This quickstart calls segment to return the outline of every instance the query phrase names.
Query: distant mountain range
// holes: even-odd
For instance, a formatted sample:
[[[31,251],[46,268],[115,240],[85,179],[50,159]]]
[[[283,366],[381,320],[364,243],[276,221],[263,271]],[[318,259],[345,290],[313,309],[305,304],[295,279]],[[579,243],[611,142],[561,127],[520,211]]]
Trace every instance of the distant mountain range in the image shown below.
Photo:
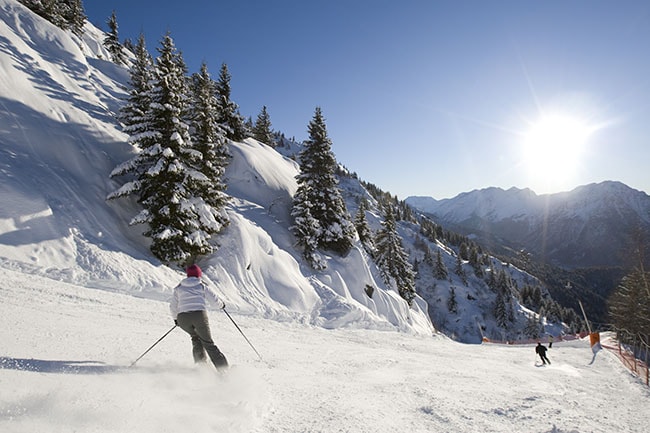
[[[450,199],[436,200],[430,197],[413,196],[406,199],[406,203],[430,216],[438,223],[447,228],[468,236],[496,253],[527,251],[536,262],[549,264],[568,269],[602,267],[626,267],[631,245],[631,236],[635,229],[650,231],[650,196],[644,192],[633,189],[620,182],[607,181],[578,187],[571,191],[554,194],[538,195],[529,189],[512,188],[507,190],[493,187],[464,193]]]
[[[407,197],[406,203],[428,216],[446,229],[465,235],[494,254],[526,270],[544,282],[555,300],[580,312],[578,300],[582,300],[589,319],[601,323],[607,323],[606,300],[632,266],[636,266],[634,255],[634,233],[650,233],[650,196],[619,182],[607,181],[577,187],[572,191],[554,194],[538,195],[530,189],[513,188],[506,190],[493,187],[464,193],[450,199],[436,200],[430,197]]]

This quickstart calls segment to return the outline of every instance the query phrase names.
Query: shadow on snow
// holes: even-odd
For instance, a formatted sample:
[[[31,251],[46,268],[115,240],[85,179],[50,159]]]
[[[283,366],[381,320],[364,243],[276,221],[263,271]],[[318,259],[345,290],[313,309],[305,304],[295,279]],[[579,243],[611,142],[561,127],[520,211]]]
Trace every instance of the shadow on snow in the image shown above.
[[[6,369],[46,373],[69,374],[103,374],[115,372],[125,368],[122,366],[109,365],[105,363],[97,361],[54,360],[29,359],[6,357],[0,357],[0,369]]]

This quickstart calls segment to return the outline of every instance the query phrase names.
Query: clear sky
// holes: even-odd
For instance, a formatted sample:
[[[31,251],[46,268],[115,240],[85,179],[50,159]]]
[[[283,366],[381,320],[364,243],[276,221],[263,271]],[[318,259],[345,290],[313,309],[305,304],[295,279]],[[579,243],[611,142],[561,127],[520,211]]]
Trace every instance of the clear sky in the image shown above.
[[[136,39],[142,31],[152,54],[168,29],[192,73],[205,61],[215,80],[224,61],[232,74],[232,96],[244,116],[254,118],[266,104],[273,128],[301,140],[307,138],[307,127],[317,105],[322,108],[337,159],[360,178],[401,197],[423,195],[441,199],[488,186],[530,188],[539,194],[572,190],[575,186],[607,180],[619,180],[634,188],[650,193],[650,2],[625,0],[524,1],[346,0],[217,0],[213,1],[123,0],[84,1],[89,21],[106,31],[111,10],[116,10],[120,38]]]

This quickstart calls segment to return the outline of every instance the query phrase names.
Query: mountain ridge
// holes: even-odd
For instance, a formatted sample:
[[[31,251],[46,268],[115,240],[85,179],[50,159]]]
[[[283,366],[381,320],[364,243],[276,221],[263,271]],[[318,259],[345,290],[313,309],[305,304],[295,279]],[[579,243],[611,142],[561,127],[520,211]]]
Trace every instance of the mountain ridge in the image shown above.
[[[487,245],[494,247],[497,240],[502,241],[515,251],[523,249],[534,255],[537,260],[568,268],[600,266],[625,266],[625,259],[620,256],[628,242],[626,238],[635,225],[650,229],[650,197],[645,192],[636,190],[618,181],[606,181],[577,187],[571,191],[552,194],[537,195],[532,190],[513,188],[506,190],[492,187],[461,194],[451,199],[437,200],[427,197],[408,197],[405,202],[443,224],[449,224],[463,233],[480,239]],[[617,256],[611,255],[613,250]]]

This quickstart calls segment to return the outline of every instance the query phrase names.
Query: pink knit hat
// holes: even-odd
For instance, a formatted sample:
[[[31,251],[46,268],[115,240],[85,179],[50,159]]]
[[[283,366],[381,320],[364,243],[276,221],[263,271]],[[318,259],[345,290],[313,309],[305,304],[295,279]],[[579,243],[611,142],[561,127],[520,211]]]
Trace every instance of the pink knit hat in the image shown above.
[[[201,268],[197,265],[193,264],[186,269],[187,276],[190,277],[195,277],[200,278],[202,274]]]

